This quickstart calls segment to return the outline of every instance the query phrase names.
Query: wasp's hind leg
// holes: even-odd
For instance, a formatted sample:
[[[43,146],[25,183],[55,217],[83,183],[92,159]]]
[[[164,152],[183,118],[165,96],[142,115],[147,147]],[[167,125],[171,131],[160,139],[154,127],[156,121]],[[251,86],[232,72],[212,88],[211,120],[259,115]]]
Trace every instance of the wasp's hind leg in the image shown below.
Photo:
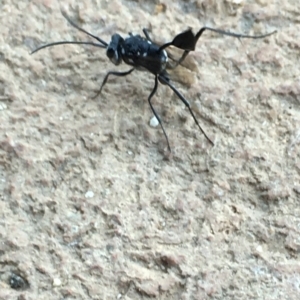
[[[164,77],[163,75],[159,75],[158,80],[162,83],[169,86],[178,97],[185,105],[189,110],[189,111],[198,127],[203,134],[209,142],[213,145],[215,145],[214,144],[210,138],[207,135],[200,125],[195,116],[193,112],[189,103],[179,91],[170,83],[169,79]]]

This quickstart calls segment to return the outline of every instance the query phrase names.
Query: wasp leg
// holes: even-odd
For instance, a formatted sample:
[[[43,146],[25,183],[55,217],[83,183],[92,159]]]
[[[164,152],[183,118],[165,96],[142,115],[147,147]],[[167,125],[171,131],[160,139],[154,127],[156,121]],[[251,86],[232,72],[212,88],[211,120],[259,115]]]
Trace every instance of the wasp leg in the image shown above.
[[[210,138],[209,138],[201,127],[194,114],[189,103],[179,91],[172,85],[168,79],[161,75],[159,75],[158,79],[159,79],[161,83],[168,85],[173,91],[180,99],[186,106],[189,110],[195,122],[199,128],[200,130],[209,142],[213,145],[215,145],[214,144]]]
[[[131,70],[125,72],[121,72],[111,71],[106,74],[99,90],[96,94],[92,99],[94,99],[98,97],[107,81],[109,76],[112,75],[120,77],[126,76],[130,74],[130,73],[135,69],[134,68],[130,69]]]
[[[150,30],[145,28],[143,28],[143,32],[147,40],[151,42],[152,44],[153,42],[149,34]]]
[[[162,129],[167,142],[168,148],[168,149],[171,153],[171,150],[169,142],[168,137],[164,128],[162,122],[160,118],[156,112],[151,102],[151,100],[154,94],[156,93],[158,84],[158,77],[156,74],[155,79],[155,83],[153,89],[150,94],[148,98],[148,101],[151,109],[154,115],[157,119]]]
[[[230,32],[218,29],[216,29],[208,27],[203,27],[197,32],[196,36],[191,29],[189,29],[175,36],[172,42],[167,43],[161,46],[159,50],[165,49],[165,48],[170,46],[174,46],[180,49],[184,50],[184,52],[179,60],[178,60],[173,68],[174,68],[184,61],[184,60],[189,53],[189,52],[194,51],[198,40],[205,30],[206,30],[218,33],[223,35],[230,36],[240,39],[243,38],[255,39],[259,39],[267,37],[277,32],[276,30],[270,33],[269,33],[262,35],[247,35],[235,33]]]

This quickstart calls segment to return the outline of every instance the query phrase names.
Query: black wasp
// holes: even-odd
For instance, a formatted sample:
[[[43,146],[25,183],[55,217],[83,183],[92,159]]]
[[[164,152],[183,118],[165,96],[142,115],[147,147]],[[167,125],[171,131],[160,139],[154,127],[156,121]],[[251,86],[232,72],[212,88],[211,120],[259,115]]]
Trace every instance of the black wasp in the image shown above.
[[[160,118],[156,112],[151,102],[152,97],[156,93],[159,82],[170,87],[178,97],[187,107],[195,122],[208,141],[213,145],[213,141],[209,138],[201,127],[194,114],[189,103],[184,97],[171,83],[167,72],[168,62],[168,58],[173,59],[176,63],[171,67],[174,68],[184,61],[189,52],[195,50],[196,43],[204,31],[207,30],[222,34],[239,38],[248,38],[257,39],[269,36],[277,31],[263,35],[255,36],[238,34],[208,27],[202,27],[195,35],[190,28],[175,36],[173,40],[160,46],[152,41],[150,37],[147,29],[143,29],[144,37],[138,35],[134,35],[130,33],[128,37],[124,38],[117,34],[112,35],[110,43],[106,43],[105,41],[81,28],[76,24],[62,10],[62,14],[71,25],[80,31],[97,40],[99,43],[76,41],[61,41],[47,44],[37,48],[31,53],[34,53],[44,48],[64,44],[79,44],[90,45],[106,49],[106,55],[114,65],[118,65],[123,62],[133,67],[126,72],[109,71],[104,78],[100,88],[95,97],[100,94],[110,75],[121,77],[128,75],[135,70],[142,70],[150,72],[154,75],[154,86],[148,98],[149,105],[153,113],[157,119],[162,129],[167,142],[169,151],[171,151],[169,140]],[[179,60],[175,60],[167,53],[166,48],[170,46],[174,46],[182,50],[183,53]]]

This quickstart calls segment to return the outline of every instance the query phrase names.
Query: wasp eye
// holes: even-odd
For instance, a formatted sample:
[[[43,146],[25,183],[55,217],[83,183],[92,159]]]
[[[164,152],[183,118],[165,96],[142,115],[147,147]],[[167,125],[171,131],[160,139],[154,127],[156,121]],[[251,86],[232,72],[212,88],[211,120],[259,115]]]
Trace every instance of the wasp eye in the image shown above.
[[[111,60],[111,57],[112,59],[115,54],[115,50],[112,48],[108,48],[106,53],[109,59],[110,58]]]
[[[108,47],[106,53],[108,58],[110,59],[113,64],[118,65],[121,63],[121,57],[119,55],[118,51],[115,49],[111,47]]]

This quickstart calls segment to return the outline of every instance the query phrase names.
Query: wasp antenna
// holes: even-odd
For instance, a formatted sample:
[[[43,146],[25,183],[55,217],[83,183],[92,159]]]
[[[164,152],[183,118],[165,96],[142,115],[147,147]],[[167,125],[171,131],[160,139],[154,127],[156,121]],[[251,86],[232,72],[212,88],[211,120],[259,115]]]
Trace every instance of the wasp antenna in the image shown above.
[[[80,27],[74,22],[70,19],[70,18],[63,9],[62,11],[61,9],[61,12],[63,16],[69,23],[69,24],[78,30],[84,33],[97,40],[103,45],[106,47],[109,45],[105,42],[105,41],[98,37],[90,33],[84,29]]]
[[[101,48],[107,48],[108,44],[104,41],[98,37],[92,34],[80,27],[74,22],[69,18],[65,11],[61,10],[61,12],[63,16],[68,22],[70,25],[82,32],[95,39],[101,43],[99,44],[91,42],[79,41],[60,41],[47,44],[39,47],[32,51],[31,54],[32,54],[41,50],[45,48],[59,45],[66,44],[88,45],[90,45]]]
[[[57,45],[70,44],[89,45],[96,46],[94,47],[107,48],[103,45],[91,42],[72,41],[58,41],[60,42],[55,42],[44,45],[37,48],[30,53],[31,54],[33,54],[45,48],[55,46]]]

